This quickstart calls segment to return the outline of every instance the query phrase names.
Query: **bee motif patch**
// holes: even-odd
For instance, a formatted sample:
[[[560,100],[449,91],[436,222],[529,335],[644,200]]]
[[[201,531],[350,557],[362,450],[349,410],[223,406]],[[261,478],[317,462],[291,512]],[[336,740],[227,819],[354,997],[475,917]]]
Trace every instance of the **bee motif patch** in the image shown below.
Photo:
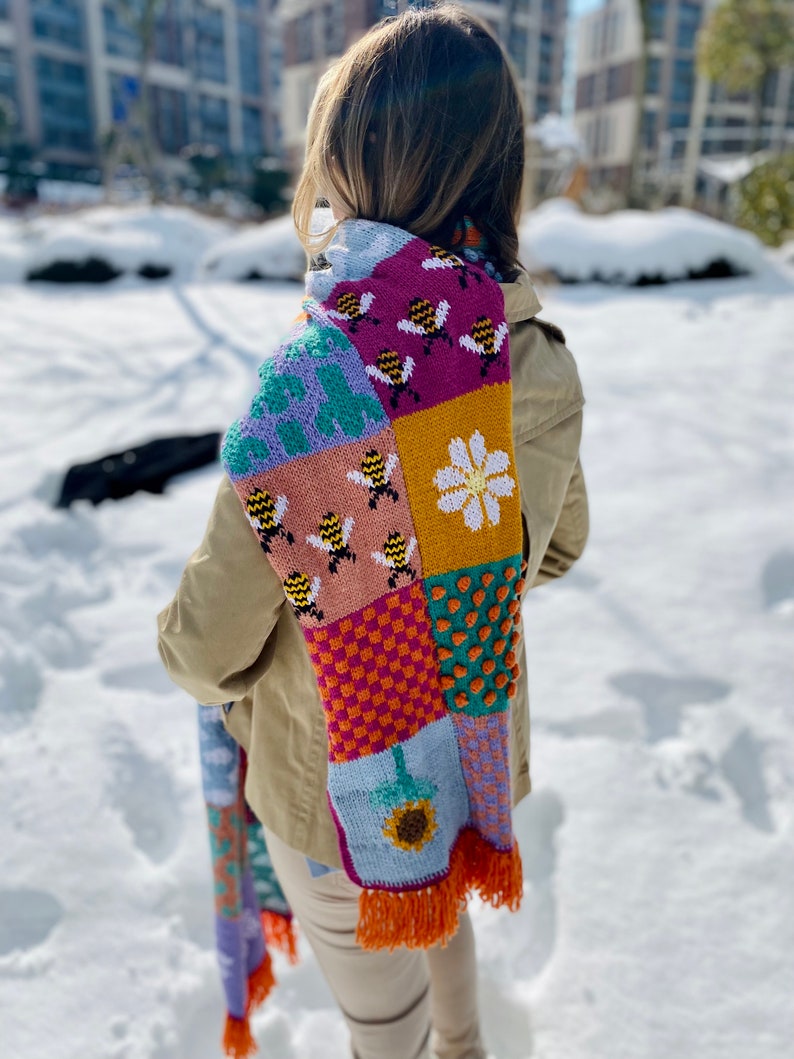
[[[412,537],[407,544],[403,535],[396,531],[389,534],[383,546],[384,552],[373,552],[372,557],[377,563],[390,569],[391,573],[388,579],[389,588],[395,589],[400,574],[407,574],[411,581],[416,579],[417,573],[409,564],[417,543],[416,538]]]
[[[389,454],[385,459],[377,450],[373,449],[366,453],[360,465],[361,469],[347,472],[347,479],[366,488],[369,492],[369,509],[376,510],[379,499],[383,496],[388,496],[396,503],[399,499],[399,495],[391,484],[391,476],[399,460],[397,454]]]
[[[409,356],[402,360],[397,352],[386,349],[381,351],[376,359],[375,365],[368,365],[365,369],[368,375],[391,388],[390,401],[391,406],[396,409],[398,405],[400,394],[405,393],[412,395],[416,403],[420,401],[420,395],[408,384],[415,365],[413,358]]]
[[[492,364],[501,363],[501,351],[509,330],[508,324],[504,321],[498,329],[494,329],[493,321],[488,317],[480,317],[474,323],[471,334],[460,337],[459,341],[460,345],[478,354],[481,360],[481,376],[485,377]]]
[[[322,519],[318,528],[318,535],[307,535],[307,542],[316,548],[326,552],[329,557],[329,572],[333,574],[337,572],[339,562],[344,558],[356,563],[356,555],[350,548],[348,543],[355,520],[350,516],[343,523],[337,514],[329,512]]]
[[[378,326],[381,321],[367,314],[375,299],[374,293],[363,293],[360,297],[354,292],[347,291],[341,294],[336,298],[336,310],[327,310],[327,315],[334,319],[347,322],[350,332],[354,334],[361,323],[365,321]]]
[[[446,270],[453,271],[456,275],[462,290],[467,290],[468,278],[474,278],[478,284],[482,283],[482,277],[478,269],[472,268],[457,255],[438,246],[431,246],[430,251],[432,256],[422,262],[422,268],[429,271]]]
[[[423,345],[424,353],[429,356],[432,352],[432,343],[438,339],[442,340],[452,347],[453,343],[444,326],[448,317],[450,306],[446,300],[442,300],[436,309],[428,300],[422,298],[414,298],[409,302],[408,319],[399,320],[396,327],[403,332],[419,336],[424,340]]]
[[[298,615],[309,615],[319,621],[323,620],[323,612],[316,607],[317,600],[321,586],[321,580],[317,575],[311,582],[305,573],[299,572],[293,572],[283,582],[285,593]]]
[[[286,496],[279,496],[274,500],[270,493],[263,489],[259,489],[249,495],[246,501],[246,511],[249,522],[257,534],[263,549],[266,553],[270,553],[272,539],[279,537],[285,539],[291,546],[294,542],[294,537],[292,533],[286,530],[283,525],[283,518],[288,506],[288,502]]]

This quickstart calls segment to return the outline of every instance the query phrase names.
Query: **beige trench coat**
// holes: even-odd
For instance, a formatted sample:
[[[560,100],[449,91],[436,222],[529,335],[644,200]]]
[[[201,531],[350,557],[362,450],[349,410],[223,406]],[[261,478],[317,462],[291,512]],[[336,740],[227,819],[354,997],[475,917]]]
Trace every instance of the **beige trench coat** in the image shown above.
[[[188,562],[175,597],[158,618],[160,655],[172,679],[202,704],[235,703],[225,721],[230,732],[249,754],[246,793],[250,806],[265,825],[289,845],[323,864],[341,867],[335,829],[326,803],[327,735],[316,680],[297,618],[286,602],[282,585],[255,537],[229,480],[222,480],[203,541]],[[515,453],[520,485],[528,585],[537,585],[564,573],[582,552],[588,532],[587,498],[578,457],[583,397],[574,361],[555,328],[534,319],[541,306],[527,276],[523,273],[516,283],[502,284],[510,333]],[[511,769],[514,805],[530,791],[527,671],[523,665],[516,696],[512,701]],[[515,651],[523,658],[523,643]]]

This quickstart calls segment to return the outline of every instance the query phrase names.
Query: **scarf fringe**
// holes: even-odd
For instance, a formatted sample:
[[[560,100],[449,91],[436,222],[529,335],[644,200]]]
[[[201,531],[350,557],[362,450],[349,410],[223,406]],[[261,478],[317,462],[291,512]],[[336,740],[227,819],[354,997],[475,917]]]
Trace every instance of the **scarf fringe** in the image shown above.
[[[247,1059],[256,1053],[258,1049],[251,1032],[248,1017],[240,1018],[227,1014],[222,1044],[225,1055],[231,1059]]]
[[[262,910],[261,915],[261,921],[267,947],[280,952],[287,958],[290,964],[296,964],[299,958],[297,950],[297,935],[293,918],[268,910]]]
[[[222,1041],[223,1050],[228,1059],[249,1059],[259,1050],[250,1028],[250,1013],[263,1003],[272,990],[276,983],[270,955],[266,953],[262,963],[248,976],[248,1001],[246,1015],[242,1018],[227,1014]]]
[[[397,892],[370,889],[362,891],[359,900],[359,918],[356,938],[363,949],[393,949],[400,945],[412,949],[425,949],[435,944],[445,947],[458,929],[460,911],[465,908],[469,892],[476,891],[483,900],[495,907],[505,906],[514,911],[519,907],[523,893],[523,878],[520,854],[515,842],[509,851],[497,851],[475,829],[467,828],[460,834],[451,854],[449,874],[445,879],[420,890]]]
[[[267,952],[262,962],[248,977],[248,1013],[263,1003],[275,985],[276,981],[272,968],[271,956]]]

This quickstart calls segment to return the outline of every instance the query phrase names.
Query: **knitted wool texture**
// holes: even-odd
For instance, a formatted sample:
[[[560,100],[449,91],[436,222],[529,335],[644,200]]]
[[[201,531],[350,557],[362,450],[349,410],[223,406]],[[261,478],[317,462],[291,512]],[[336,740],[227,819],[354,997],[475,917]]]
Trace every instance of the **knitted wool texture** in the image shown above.
[[[520,501],[512,439],[509,343],[502,291],[482,267],[385,224],[348,220],[327,255],[330,268],[309,273],[303,310],[286,340],[259,369],[261,384],[247,414],[227,432],[221,456],[247,516],[301,623],[325,711],[329,742],[328,795],[345,871],[362,889],[357,940],[365,947],[425,947],[453,936],[462,904],[471,890],[493,904],[517,908],[522,892],[521,864],[512,833],[509,761],[509,703],[516,689],[522,574]]]
[[[244,786],[246,763],[245,754],[224,728],[219,707],[198,706],[198,719],[202,782],[208,821],[214,881],[216,948],[227,1007],[222,1043],[228,1059],[245,1059],[257,1050],[250,1028],[250,1013],[264,1001],[275,984],[270,949],[282,951],[292,963],[298,959],[292,916],[272,868],[262,828],[245,801]]]

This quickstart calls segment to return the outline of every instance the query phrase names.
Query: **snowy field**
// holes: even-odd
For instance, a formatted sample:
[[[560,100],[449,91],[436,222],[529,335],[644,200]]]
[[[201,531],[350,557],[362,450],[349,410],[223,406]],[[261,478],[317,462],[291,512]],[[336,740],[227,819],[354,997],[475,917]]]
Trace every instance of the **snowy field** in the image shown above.
[[[496,1059],[791,1059],[794,973],[794,700],[794,509],[794,267],[771,255],[752,278],[680,284],[648,291],[586,286],[541,290],[545,316],[562,325],[577,356],[588,400],[582,453],[593,511],[588,552],[568,579],[533,592],[525,610],[532,696],[534,793],[515,814],[526,874],[525,901],[517,916],[475,907],[485,1038]],[[59,511],[50,506],[65,467],[161,435],[222,429],[241,411],[256,382],[256,368],[298,310],[295,285],[123,282],[106,286],[0,285],[0,579],[4,604],[0,616],[0,1053],[6,1059],[218,1059],[223,1003],[213,946],[212,887],[192,702],[161,671],[155,644],[155,613],[169,600],[186,557],[200,539],[218,480],[216,468],[183,477],[163,494]],[[345,1027],[306,949],[299,967],[277,963],[280,986],[253,1022],[263,1059],[347,1059]]]

